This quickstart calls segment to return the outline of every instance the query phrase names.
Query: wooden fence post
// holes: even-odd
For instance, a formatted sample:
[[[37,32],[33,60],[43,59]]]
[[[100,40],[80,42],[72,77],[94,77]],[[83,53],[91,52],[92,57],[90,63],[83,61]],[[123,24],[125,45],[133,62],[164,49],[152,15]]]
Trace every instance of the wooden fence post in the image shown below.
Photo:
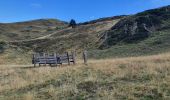
[[[34,65],[34,67],[36,67],[36,63],[35,59],[35,57],[36,59],[35,54],[33,54],[32,62]]]
[[[87,52],[86,49],[83,53],[84,64],[87,65],[87,58],[88,60],[87,56]]]
[[[43,53],[43,57],[45,58],[45,67],[47,64],[47,54],[45,53]]]
[[[56,67],[58,62],[57,61],[57,55],[58,54],[54,53],[55,61],[55,63]]]
[[[39,52],[38,54],[39,60],[41,55]],[[41,66],[40,62],[39,64],[39,68]]]
[[[68,65],[70,65],[70,61],[69,54],[67,51],[66,55],[67,54]]]
[[[75,59],[76,55],[75,51],[72,51],[72,54],[73,64],[76,64],[76,57]]]

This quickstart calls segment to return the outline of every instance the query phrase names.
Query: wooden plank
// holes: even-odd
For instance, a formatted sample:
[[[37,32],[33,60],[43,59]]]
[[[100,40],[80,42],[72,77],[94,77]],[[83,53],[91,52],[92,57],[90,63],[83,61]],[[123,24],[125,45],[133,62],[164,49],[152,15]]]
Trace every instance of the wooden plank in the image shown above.
[[[36,63],[35,54],[33,54],[32,65],[33,63],[35,68],[36,67]]]
[[[44,65],[49,64],[51,65],[52,64],[57,64],[55,65],[59,64],[63,64],[64,63],[70,65],[70,62],[74,62],[72,63],[75,64],[75,55],[73,51],[69,56],[69,53],[68,52],[62,55],[58,55],[55,53],[51,54],[45,53],[37,53],[33,54],[32,61],[32,62],[34,65],[35,67],[37,63],[38,64],[39,64],[40,67],[41,65],[42,64],[46,64]]]

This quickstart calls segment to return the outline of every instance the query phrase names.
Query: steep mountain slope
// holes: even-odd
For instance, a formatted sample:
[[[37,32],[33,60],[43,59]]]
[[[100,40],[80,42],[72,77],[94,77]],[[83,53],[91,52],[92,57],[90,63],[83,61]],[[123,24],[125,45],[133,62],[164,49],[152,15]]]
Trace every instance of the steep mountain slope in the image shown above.
[[[150,10],[140,13],[137,14],[132,16],[127,17],[121,20],[121,21],[111,28],[111,30],[107,33],[108,37],[107,42],[106,40],[107,45],[115,45],[115,44],[120,42],[133,43],[137,41],[143,40],[150,37],[152,35],[156,32],[170,29],[170,6],[166,6],[168,7],[159,8],[159,9]]]
[[[91,52],[91,56],[95,58],[102,58],[107,57],[105,58],[112,57],[132,56],[134,56],[147,55],[161,53],[170,51],[170,6],[166,6],[161,8],[149,10],[144,12],[138,13],[139,14],[129,16],[121,20],[108,31],[105,35],[105,37],[107,37],[104,42],[100,47],[100,48],[104,50],[95,50]]]

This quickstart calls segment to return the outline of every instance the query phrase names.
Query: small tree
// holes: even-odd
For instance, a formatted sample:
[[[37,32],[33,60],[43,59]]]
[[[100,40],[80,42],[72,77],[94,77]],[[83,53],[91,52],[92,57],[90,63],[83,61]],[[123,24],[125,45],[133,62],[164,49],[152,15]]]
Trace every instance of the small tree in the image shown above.
[[[75,28],[76,26],[77,25],[75,20],[73,19],[72,19],[69,24],[69,27]]]

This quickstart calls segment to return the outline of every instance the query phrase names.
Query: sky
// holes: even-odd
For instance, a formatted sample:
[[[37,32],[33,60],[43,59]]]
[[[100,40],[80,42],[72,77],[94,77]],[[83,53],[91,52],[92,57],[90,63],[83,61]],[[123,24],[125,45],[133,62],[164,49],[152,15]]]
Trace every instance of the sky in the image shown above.
[[[5,23],[18,22],[32,20],[46,18],[53,18],[58,19],[64,21],[69,21],[70,19],[74,19],[78,22],[83,22],[104,17],[109,17],[119,15],[125,15],[134,14],[138,12],[142,12],[142,11],[159,7],[163,6],[170,5],[170,0],[0,0],[0,23]]]

